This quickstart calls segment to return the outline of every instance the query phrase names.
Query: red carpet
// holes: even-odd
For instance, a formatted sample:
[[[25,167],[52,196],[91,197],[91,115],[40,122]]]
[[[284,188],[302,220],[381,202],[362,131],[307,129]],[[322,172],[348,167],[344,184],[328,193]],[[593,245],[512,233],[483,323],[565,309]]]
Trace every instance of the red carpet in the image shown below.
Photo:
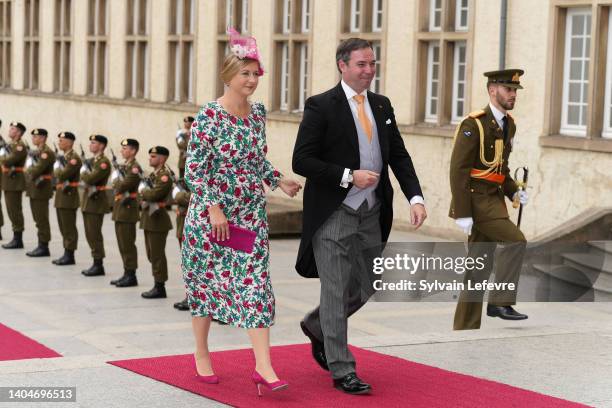
[[[353,396],[344,394],[332,388],[329,374],[319,368],[310,356],[310,344],[272,347],[272,357],[275,368],[280,377],[289,381],[290,387],[286,390],[273,393],[264,391],[264,396],[259,398],[250,377],[254,361],[250,349],[218,352],[212,353],[213,365],[221,383],[214,385],[202,384],[194,380],[193,355],[182,355],[108,362],[114,365],[223,403],[238,407],[323,407],[327,408],[398,407],[462,407],[477,408],[536,407],[540,408],[565,407],[585,407],[583,405],[495,382],[464,375],[354,347],[351,348],[358,362],[358,374],[373,385],[373,393],[368,396]]]
[[[29,359],[38,358],[62,357],[60,354],[8,327],[0,324],[0,361]]]

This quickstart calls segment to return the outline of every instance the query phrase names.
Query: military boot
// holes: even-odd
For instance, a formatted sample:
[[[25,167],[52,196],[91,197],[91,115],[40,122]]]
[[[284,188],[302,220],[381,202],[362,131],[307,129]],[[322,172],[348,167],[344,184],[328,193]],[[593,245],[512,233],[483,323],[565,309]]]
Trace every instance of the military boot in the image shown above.
[[[184,300],[174,303],[173,307],[178,310],[185,311],[189,310],[189,306],[187,296]]]
[[[22,236],[22,231],[15,231],[14,234],[13,238],[9,243],[5,244],[2,245],[2,248],[7,249],[20,249],[24,247],[23,245]]]
[[[125,270],[124,276],[117,281],[115,285],[117,286],[115,287],[128,287],[137,286],[138,282],[136,276],[136,271],[134,270]]]
[[[70,265],[74,265],[75,263],[74,255],[74,251],[69,250],[65,250],[64,254],[59,258],[52,261],[52,263],[59,266]]]
[[[30,257],[45,257],[50,256],[49,248],[48,247],[48,243],[39,242],[38,246],[34,249],[32,251],[26,252],[26,255]]]
[[[165,284],[162,282],[155,282],[155,283],[154,287],[150,290],[142,293],[141,295],[143,298],[150,299],[161,298],[165,298],[167,297],[165,288]]]
[[[105,275],[105,271],[103,265],[102,259],[94,259],[93,265],[88,269],[84,270],[81,272],[84,276],[88,276],[88,277]]]

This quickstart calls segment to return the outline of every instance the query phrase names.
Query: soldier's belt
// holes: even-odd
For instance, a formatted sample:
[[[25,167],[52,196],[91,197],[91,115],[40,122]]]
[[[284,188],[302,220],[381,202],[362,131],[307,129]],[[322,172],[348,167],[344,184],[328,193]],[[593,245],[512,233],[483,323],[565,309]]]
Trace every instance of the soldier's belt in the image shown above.
[[[48,174],[50,175],[42,175],[38,178],[41,180],[52,180],[52,175]]]
[[[504,183],[505,179],[505,175],[497,173],[494,173],[482,174],[483,172],[482,170],[474,169],[472,169],[470,175],[473,178],[489,181],[500,185]]]
[[[77,181],[72,181],[74,182],[69,182],[66,184],[65,184],[66,182],[61,183],[57,183],[56,186],[57,188],[61,188],[65,186],[74,187],[78,187],[80,183]]]
[[[95,186],[95,190],[98,191],[105,191],[109,188],[106,186]]]
[[[24,172],[24,168],[22,167],[8,167],[3,165],[2,167],[2,171],[3,173],[7,173],[11,172],[20,173]]]
[[[123,193],[115,194],[114,199],[115,201],[119,201],[123,198],[126,198],[135,199],[138,197],[138,193],[136,192],[132,192],[128,194],[130,195],[124,197],[124,195]]]
[[[167,204],[166,202],[155,202],[143,201],[141,204],[145,206],[149,206],[154,205],[158,206],[155,208],[164,208],[168,205]]]

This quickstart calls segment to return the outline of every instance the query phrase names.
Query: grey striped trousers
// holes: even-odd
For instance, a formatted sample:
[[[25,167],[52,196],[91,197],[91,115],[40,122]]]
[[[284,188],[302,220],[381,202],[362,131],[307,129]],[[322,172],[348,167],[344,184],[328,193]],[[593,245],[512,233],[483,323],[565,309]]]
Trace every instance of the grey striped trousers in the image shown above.
[[[333,379],[340,378],[355,371],[355,360],[347,345],[347,319],[363,306],[374,292],[372,285],[374,275],[372,271],[372,259],[381,255],[380,204],[376,204],[372,209],[368,209],[367,200],[356,210],[342,204],[319,229],[313,238],[312,244],[321,285],[320,305],[305,316],[304,321],[308,329],[324,343],[326,357]]]

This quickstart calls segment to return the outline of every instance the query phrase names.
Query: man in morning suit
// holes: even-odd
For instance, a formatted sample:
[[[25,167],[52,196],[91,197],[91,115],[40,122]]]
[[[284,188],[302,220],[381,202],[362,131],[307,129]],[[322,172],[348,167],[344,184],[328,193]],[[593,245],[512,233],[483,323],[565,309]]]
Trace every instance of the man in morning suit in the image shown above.
[[[347,319],[365,304],[374,291],[373,285],[372,259],[381,255],[382,243],[386,242],[390,232],[393,218],[392,205],[393,191],[389,177],[389,166],[393,171],[404,194],[411,202],[411,222],[417,228],[421,226],[426,217],[422,191],[411,158],[406,149],[396,123],[389,98],[367,91],[376,71],[375,55],[369,42],[362,39],[352,38],[342,42],[337,48],[336,61],[342,80],[337,86],[306,101],[292,160],[294,172],[306,177],[303,206],[303,229],[296,267],[299,274],[309,278],[319,277],[321,282],[320,306],[306,315],[301,323],[302,330],[311,341],[313,356],[321,367],[330,370],[335,388],[350,394],[368,394],[372,387],[356,375],[354,358],[347,347]]]

